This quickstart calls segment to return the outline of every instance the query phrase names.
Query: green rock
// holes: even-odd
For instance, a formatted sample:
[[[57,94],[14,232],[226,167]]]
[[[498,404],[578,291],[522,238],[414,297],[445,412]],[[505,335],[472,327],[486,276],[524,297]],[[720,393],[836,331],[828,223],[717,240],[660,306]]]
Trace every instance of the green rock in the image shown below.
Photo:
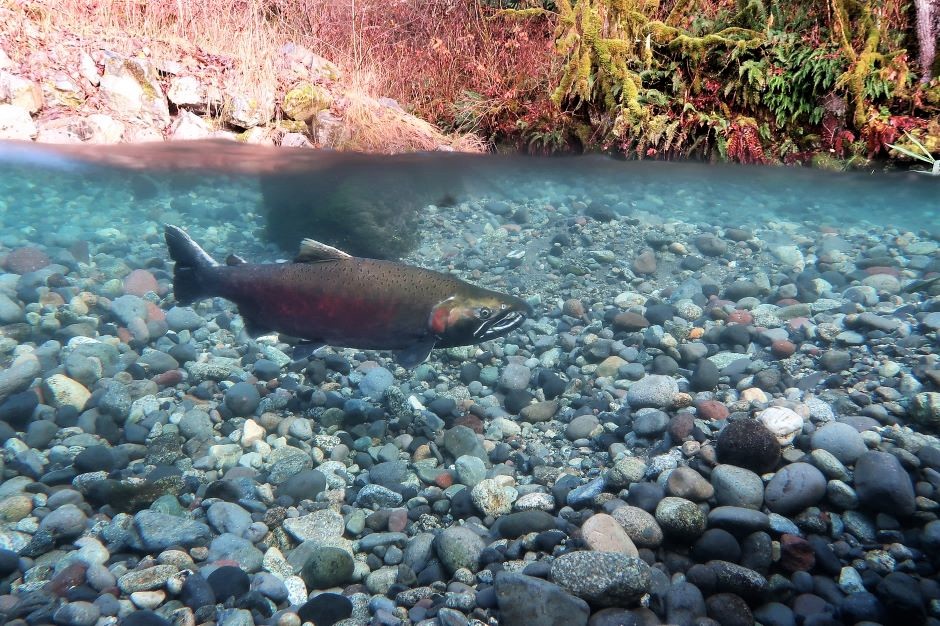
[[[912,417],[919,423],[936,429],[940,427],[940,393],[936,392],[923,392],[915,395],[910,406],[910,412]]]
[[[347,551],[336,547],[323,546],[315,549],[311,554],[301,570],[300,574],[309,589],[326,589],[344,584],[350,580],[354,567],[353,559]]]
[[[331,94],[323,87],[304,82],[299,84],[287,92],[282,103],[282,109],[285,115],[292,120],[301,121],[309,120],[319,112],[330,108],[333,99]]]
[[[181,517],[184,515],[184,511],[178,500],[174,495],[166,494],[156,499],[150,507],[150,509],[167,515],[171,515],[175,517]]]

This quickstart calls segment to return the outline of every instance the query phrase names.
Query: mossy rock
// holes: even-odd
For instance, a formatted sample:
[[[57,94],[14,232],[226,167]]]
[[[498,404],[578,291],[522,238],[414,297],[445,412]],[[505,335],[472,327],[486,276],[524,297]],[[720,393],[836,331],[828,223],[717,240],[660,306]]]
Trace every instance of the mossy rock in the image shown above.
[[[306,134],[309,130],[307,123],[303,121],[290,120],[284,119],[286,120],[280,120],[276,125],[277,129],[285,133],[297,133]]]
[[[813,167],[823,170],[841,172],[846,171],[845,163],[841,160],[825,153],[820,153],[812,156],[812,163]]]
[[[333,99],[331,94],[323,87],[304,82],[297,85],[285,95],[282,105],[283,112],[290,119],[298,121],[306,121],[313,117],[319,112],[330,108]]]

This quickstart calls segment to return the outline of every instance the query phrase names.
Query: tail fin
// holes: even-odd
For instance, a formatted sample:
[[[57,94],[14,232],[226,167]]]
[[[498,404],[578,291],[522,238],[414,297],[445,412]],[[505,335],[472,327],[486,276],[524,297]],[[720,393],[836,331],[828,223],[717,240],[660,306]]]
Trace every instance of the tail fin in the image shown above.
[[[207,253],[187,234],[177,226],[165,225],[165,238],[170,256],[175,263],[174,272],[174,293],[177,301],[182,304],[189,304],[196,300],[209,295],[203,285],[202,277],[206,269],[219,264]]]

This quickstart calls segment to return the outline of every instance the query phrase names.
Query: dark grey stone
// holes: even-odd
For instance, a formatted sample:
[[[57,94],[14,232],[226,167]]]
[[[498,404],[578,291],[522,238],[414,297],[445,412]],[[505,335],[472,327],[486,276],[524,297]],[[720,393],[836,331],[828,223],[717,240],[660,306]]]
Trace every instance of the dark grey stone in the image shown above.
[[[568,593],[559,586],[547,581],[517,573],[500,572],[496,577],[494,584],[499,612],[499,623],[508,626],[587,626],[590,610],[585,601]]]

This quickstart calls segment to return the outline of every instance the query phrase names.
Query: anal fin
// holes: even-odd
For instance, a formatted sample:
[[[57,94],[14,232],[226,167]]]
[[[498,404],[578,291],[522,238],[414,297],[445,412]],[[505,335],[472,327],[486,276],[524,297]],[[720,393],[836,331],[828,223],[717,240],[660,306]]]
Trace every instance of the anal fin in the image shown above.
[[[291,356],[294,362],[305,361],[312,357],[316,351],[323,347],[325,343],[321,341],[314,341],[302,340],[295,345]]]
[[[416,343],[409,347],[401,350],[396,351],[396,359],[400,365],[407,369],[411,369],[427,360],[437,340],[433,338],[429,338]]]

